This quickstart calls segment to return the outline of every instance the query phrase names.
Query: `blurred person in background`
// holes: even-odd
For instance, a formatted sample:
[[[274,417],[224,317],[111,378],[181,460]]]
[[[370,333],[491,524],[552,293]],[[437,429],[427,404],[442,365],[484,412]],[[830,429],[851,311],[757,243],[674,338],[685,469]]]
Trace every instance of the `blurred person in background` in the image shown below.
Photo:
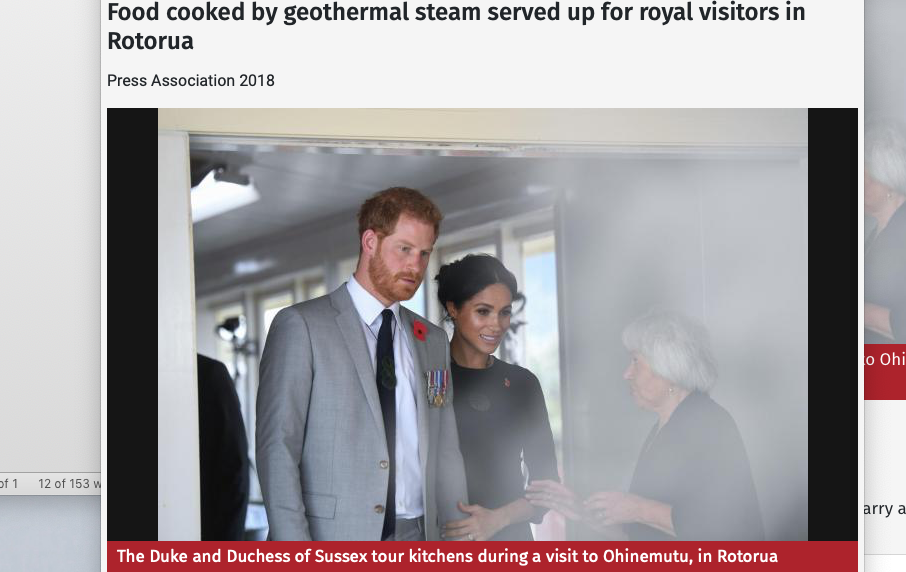
[[[610,491],[594,493],[582,502],[566,486],[553,482],[534,482],[528,488],[527,497],[533,505],[554,509],[570,519],[583,521],[597,531],[605,533],[608,526],[621,525],[629,540],[764,540],[761,513],[744,444],[732,416],[708,396],[718,377],[706,328],[687,317],[673,312],[653,311],[634,321],[623,331],[623,342],[630,354],[630,363],[623,376],[628,382],[633,399],[638,406],[657,415],[657,420],[642,447],[628,492]]]
[[[459,508],[470,517],[447,523],[444,534],[449,538],[463,540],[533,540],[529,522],[539,524],[548,510],[543,507],[533,507],[524,497],[526,480],[522,472],[523,460],[530,479],[558,480],[555,448],[547,410],[539,380],[528,369],[496,359],[493,354],[509,331],[513,300],[519,297],[515,276],[496,258],[488,255],[468,255],[458,261],[442,266],[437,277],[439,301],[454,324],[454,332],[450,345],[452,379],[456,393],[454,405],[471,504]]]
[[[876,221],[873,233],[866,238],[866,249],[864,265],[864,295],[865,343],[906,343],[906,209],[901,208],[906,201],[906,138],[901,128],[892,124],[875,124],[866,129],[865,142],[864,203],[865,213]]]
[[[197,353],[200,452],[201,540],[243,540],[249,493],[249,466],[247,437],[233,380],[224,364],[218,361]]]

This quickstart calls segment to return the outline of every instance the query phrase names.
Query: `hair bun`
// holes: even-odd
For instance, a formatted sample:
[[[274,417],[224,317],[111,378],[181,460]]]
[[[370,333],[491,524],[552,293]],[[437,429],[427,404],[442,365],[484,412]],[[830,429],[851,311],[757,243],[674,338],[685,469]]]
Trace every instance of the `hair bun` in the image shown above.
[[[461,308],[463,303],[470,299],[485,288],[494,284],[502,284],[508,288],[515,302],[517,295],[517,285],[515,277],[496,257],[486,254],[468,254],[461,259],[442,265],[439,269],[435,279],[438,283],[437,294],[438,299],[445,312],[449,301],[457,308]]]

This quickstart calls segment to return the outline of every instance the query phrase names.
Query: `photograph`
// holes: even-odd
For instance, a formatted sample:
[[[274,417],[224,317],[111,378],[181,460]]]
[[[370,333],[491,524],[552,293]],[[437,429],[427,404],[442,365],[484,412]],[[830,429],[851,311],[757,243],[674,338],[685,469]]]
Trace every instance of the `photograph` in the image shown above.
[[[158,119],[158,538],[168,540],[808,540],[808,111],[794,109],[161,109]],[[880,272],[875,303],[890,310],[897,302]],[[866,260],[866,328],[884,336],[893,323],[870,325]],[[884,185],[883,171],[871,171],[866,151],[866,215],[870,179]],[[897,218],[877,238],[878,257]]]

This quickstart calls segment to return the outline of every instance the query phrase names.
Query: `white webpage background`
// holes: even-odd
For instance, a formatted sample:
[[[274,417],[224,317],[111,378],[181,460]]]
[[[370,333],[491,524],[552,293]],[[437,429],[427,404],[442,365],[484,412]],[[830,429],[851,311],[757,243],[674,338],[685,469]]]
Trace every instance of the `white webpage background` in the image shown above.
[[[566,19],[567,7],[585,4],[560,1],[560,22],[426,22],[305,22],[290,26],[250,21],[251,2],[246,2],[245,22],[169,22],[165,16],[167,7],[205,3],[159,2],[161,20],[154,22],[109,21],[106,1],[101,14],[102,94],[104,106],[191,107],[758,107],[860,106],[862,101],[862,4],[846,0],[826,1],[806,0],[794,3],[806,9],[805,21],[746,22],[678,21],[665,25],[651,21],[591,22],[585,26]],[[122,76],[237,75],[244,73],[275,74],[275,87],[222,88],[106,87],[108,73]],[[194,50],[108,50],[108,33],[194,36]],[[429,2],[409,2],[409,14]],[[784,2],[763,2],[764,6],[785,6]],[[283,8],[297,3],[267,3]],[[485,8],[496,3],[475,2]]]

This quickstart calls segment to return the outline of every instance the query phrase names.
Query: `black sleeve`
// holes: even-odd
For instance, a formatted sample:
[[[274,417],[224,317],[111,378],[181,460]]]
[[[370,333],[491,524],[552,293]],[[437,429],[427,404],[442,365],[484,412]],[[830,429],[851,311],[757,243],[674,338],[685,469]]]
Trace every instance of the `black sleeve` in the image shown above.
[[[249,475],[248,444],[238,398],[229,372],[222,363],[199,355],[199,417],[201,472],[202,522],[202,540],[242,540],[243,536],[249,492]]]
[[[760,510],[748,460],[741,437],[732,419],[727,416],[710,423],[702,423],[698,438],[691,438],[687,441],[690,445],[689,449],[683,452],[683,465],[677,476],[679,491],[672,504],[672,520],[677,540],[763,540],[764,536]]]
[[[887,343],[906,343],[906,219],[898,213],[885,231],[893,233],[890,238],[892,242],[887,244],[892,248],[888,251],[888,258],[885,262],[892,265],[891,274],[888,278],[897,288],[893,290],[894,294],[889,304],[889,318],[893,340]]]
[[[554,443],[548,413],[540,383],[536,377],[529,370],[524,370],[526,375],[524,386],[525,394],[525,409],[526,413],[523,433],[525,437],[523,444],[523,457],[529,473],[529,481],[538,480],[551,480],[560,482]],[[536,507],[530,522],[538,524],[542,521],[547,509]]]

